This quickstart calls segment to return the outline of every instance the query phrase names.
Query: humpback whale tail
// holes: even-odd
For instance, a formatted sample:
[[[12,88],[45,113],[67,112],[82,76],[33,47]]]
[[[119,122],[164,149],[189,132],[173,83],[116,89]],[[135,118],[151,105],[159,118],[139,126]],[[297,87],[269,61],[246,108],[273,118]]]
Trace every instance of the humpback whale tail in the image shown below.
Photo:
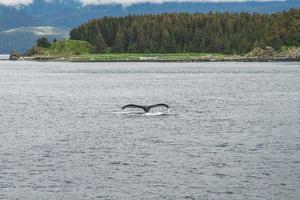
[[[157,107],[164,107],[168,108],[170,107],[166,104],[156,104],[148,106],[147,105],[145,106],[137,105],[133,104],[130,104],[123,106],[122,109],[123,110],[127,108],[138,108],[143,109],[145,113],[147,113],[151,110],[150,109]]]

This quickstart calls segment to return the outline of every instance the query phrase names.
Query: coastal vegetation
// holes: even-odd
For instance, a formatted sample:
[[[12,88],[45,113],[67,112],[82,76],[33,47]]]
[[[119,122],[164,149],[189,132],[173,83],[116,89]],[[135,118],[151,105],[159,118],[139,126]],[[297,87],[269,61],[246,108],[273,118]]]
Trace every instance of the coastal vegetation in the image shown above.
[[[94,48],[92,45],[85,41],[71,40],[63,40],[55,41],[54,39],[53,43],[48,42],[46,38],[42,38],[38,40],[37,39],[37,44],[26,52],[25,55],[28,56],[38,56],[41,58],[59,58],[72,56],[76,56],[86,54],[90,54],[94,52]]]
[[[98,53],[108,52],[115,53],[183,53],[190,52],[236,54],[245,54],[257,47],[263,48],[269,46],[277,50],[284,46],[300,46],[300,9],[290,9],[289,11],[276,13],[270,15],[253,13],[217,13],[199,14],[177,13],[172,14],[150,15],[119,17],[105,17],[101,19],[90,21],[74,29],[70,33],[71,40],[79,40],[86,41],[94,46]]]
[[[191,52],[181,53],[114,53],[105,52],[107,53],[95,53],[96,49],[86,41],[73,40],[69,40],[65,40],[55,41],[47,48],[36,45],[25,53],[23,57],[15,52],[12,52],[11,57],[12,60],[22,59],[35,60],[48,60],[71,61],[103,62],[112,61],[141,61],[145,62],[150,61],[150,62],[157,61],[183,61],[187,62],[192,61],[261,61],[276,60],[280,61],[289,60],[299,60],[300,56],[300,47],[291,47],[284,46],[277,50],[270,47],[261,48],[259,47],[254,48],[251,52],[243,55],[232,54],[212,53],[195,53]]]
[[[28,50],[25,54],[25,57],[29,58],[33,58],[37,60],[51,60],[55,59],[59,60],[80,61],[149,61],[156,61],[154,60],[166,61],[170,60],[177,61],[183,61],[205,59],[207,60],[212,58],[217,59],[224,57],[226,55],[214,53],[209,54],[207,53],[168,53],[164,54],[156,53],[146,53],[148,54],[140,53],[96,53],[98,50],[87,42],[78,40],[62,40],[51,43],[48,45],[48,41],[44,44],[47,44],[47,47],[38,43],[37,40],[37,45]],[[13,52],[14,54],[17,52]]]
[[[27,59],[50,60],[87,61],[237,61],[300,60],[300,9],[292,9],[286,12],[282,12],[269,15],[241,13],[237,14],[224,13],[190,14],[185,13],[153,15],[118,17],[107,17],[97,20],[93,20],[73,29],[70,33],[70,39],[48,41],[47,38],[41,38],[36,41],[36,45],[27,51],[23,57]],[[20,56],[11,56],[17,58]],[[17,55],[15,51],[13,55]]]

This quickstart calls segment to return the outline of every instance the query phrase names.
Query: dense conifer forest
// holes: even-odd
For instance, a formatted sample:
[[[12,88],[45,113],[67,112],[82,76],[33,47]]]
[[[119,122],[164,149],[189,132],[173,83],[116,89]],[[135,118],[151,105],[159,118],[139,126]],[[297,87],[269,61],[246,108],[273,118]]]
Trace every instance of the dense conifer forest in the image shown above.
[[[90,21],[74,29],[70,33],[70,38],[74,40],[81,40],[86,41],[93,45],[97,53],[110,52],[123,53],[161,53],[200,52],[238,54],[246,53],[257,47],[271,46],[276,49],[282,46],[300,46],[300,9],[290,9],[289,11],[277,13],[269,15],[264,14],[234,13],[219,13],[197,14],[177,13],[171,14],[151,15],[116,17],[105,17],[101,19]]]

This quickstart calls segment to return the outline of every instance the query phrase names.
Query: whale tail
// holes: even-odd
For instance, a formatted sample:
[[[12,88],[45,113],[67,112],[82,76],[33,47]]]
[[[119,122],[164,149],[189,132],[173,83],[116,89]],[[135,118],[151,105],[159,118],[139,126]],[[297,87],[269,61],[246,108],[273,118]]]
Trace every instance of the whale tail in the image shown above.
[[[150,106],[149,105],[149,109],[157,107],[166,107],[168,110],[169,108],[170,107],[166,104],[155,104]]]
[[[123,110],[127,108],[138,108],[143,109],[146,113],[146,107],[144,106],[132,104],[129,104],[124,106],[123,105],[122,110]]]
[[[127,108],[139,108],[145,110],[143,111],[147,113],[151,110],[150,109],[157,107],[165,107],[169,109],[169,106],[166,104],[156,104],[149,106],[144,106],[133,104],[130,104],[123,106],[122,109],[123,110]]]

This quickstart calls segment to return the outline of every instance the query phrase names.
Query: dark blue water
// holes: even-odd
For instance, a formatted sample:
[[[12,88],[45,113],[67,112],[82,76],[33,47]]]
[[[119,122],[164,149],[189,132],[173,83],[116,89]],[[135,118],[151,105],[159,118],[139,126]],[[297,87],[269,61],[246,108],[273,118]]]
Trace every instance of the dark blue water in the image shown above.
[[[58,63],[20,62],[0,61],[0,199],[30,199],[34,200],[53,199],[70,199],[74,200],[91,199],[217,199],[223,200],[242,199],[299,199],[300,191],[300,63]],[[144,104],[165,103],[170,104],[171,110],[158,109],[147,115],[141,114],[134,110],[120,111],[121,106],[129,103]]]

